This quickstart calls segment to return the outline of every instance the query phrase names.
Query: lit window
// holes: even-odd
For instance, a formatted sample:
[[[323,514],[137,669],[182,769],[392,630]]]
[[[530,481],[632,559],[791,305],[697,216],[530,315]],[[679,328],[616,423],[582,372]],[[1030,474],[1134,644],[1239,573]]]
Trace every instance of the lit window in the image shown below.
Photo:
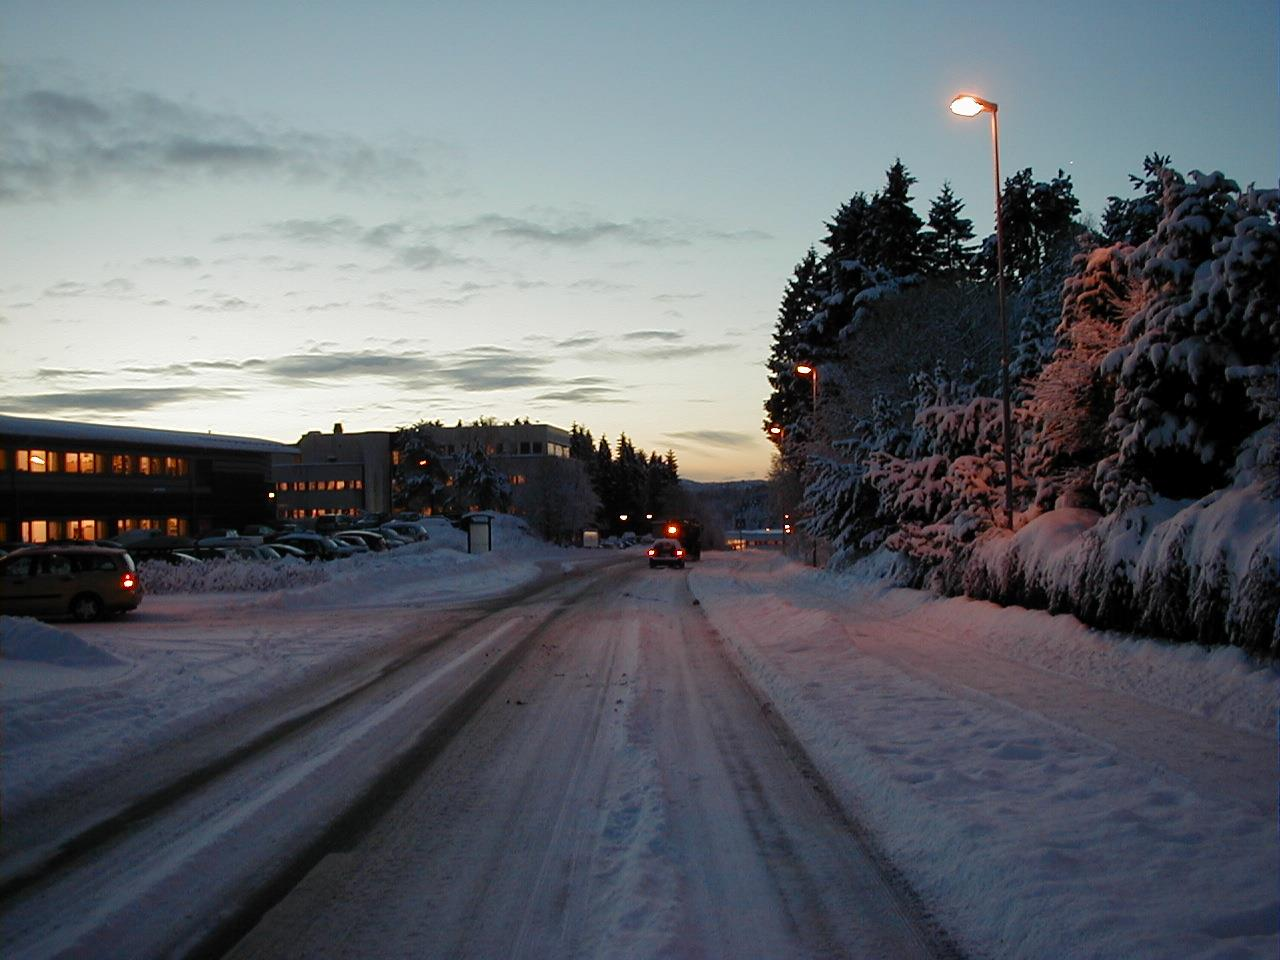
[[[90,519],[72,520],[66,522],[66,535],[68,539],[77,540],[94,540],[103,536],[105,531],[105,522]]]
[[[21,532],[22,540],[27,543],[46,543],[49,538],[49,523],[41,519],[21,522]]]
[[[42,450],[30,450],[22,449],[17,451],[17,470],[22,472],[43,473],[47,472],[51,469],[50,464],[51,457],[48,451]],[[45,542],[43,541],[28,541],[32,542]]]

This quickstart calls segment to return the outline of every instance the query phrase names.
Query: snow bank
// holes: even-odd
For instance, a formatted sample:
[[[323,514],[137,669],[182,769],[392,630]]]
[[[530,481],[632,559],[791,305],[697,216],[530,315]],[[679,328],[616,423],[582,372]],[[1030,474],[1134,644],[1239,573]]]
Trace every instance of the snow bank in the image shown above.
[[[96,667],[119,666],[124,663],[99,647],[73,634],[47,625],[31,618],[0,616],[0,659],[15,660],[65,667]]]
[[[281,590],[324,582],[330,577],[323,565],[309,563],[294,557],[271,562],[253,561],[229,558],[222,560],[212,560],[197,564],[174,565],[161,561],[147,561],[139,564],[139,575],[146,593],[160,595],[179,593],[262,592]]]
[[[946,592],[1058,612],[1068,611],[1097,626],[1152,633],[1206,644],[1234,644],[1257,654],[1280,654],[1280,576],[1276,573],[1280,545],[1280,517],[1261,480],[1240,488],[1223,489],[1197,501],[1158,500],[1104,517],[1080,508],[1054,510],[1035,519],[1012,535],[998,531],[939,574],[938,585]]]
[[[1277,956],[1277,927],[1274,733],[1280,672],[1231,648],[1204,648],[1099,632],[1071,617],[873,585],[766,556],[736,556],[726,564],[704,563],[690,577],[693,592],[732,652],[796,734],[834,788],[970,955],[1012,959],[1061,957],[1177,957],[1189,960]],[[1091,518],[1059,518],[1029,537],[1045,559],[1059,555]]]
[[[364,553],[330,562],[307,562],[293,557],[272,562],[250,561],[232,558],[178,566],[156,561],[141,563],[139,571],[146,592],[155,595],[198,593],[274,593],[327,584],[351,587],[361,582],[376,580],[384,575],[406,577],[427,567],[454,566],[466,561],[456,557],[466,557],[467,537],[463,531],[436,529],[427,540],[406,545],[390,551]],[[493,552],[505,555],[544,548],[544,544],[530,533],[523,521],[511,516],[495,514],[492,518]]]

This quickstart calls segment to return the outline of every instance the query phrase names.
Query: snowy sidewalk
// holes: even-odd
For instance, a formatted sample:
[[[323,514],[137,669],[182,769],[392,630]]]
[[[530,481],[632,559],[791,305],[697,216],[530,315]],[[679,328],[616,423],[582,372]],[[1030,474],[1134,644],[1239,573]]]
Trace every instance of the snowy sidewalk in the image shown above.
[[[960,943],[975,955],[1003,957],[1276,957],[1278,950],[1276,790],[1276,671],[1257,667],[1235,650],[1207,651],[1089,630],[1073,618],[869,585],[818,573],[772,554],[709,555],[690,577],[694,593],[732,650],[809,750],[819,766]]]

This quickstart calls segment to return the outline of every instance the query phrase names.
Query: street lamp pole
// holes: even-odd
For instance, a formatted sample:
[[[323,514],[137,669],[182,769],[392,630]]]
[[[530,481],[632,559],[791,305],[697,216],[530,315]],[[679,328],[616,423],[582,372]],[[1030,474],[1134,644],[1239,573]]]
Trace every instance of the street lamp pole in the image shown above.
[[[997,294],[1001,347],[1001,375],[1004,461],[1005,473],[1005,502],[1006,526],[1012,531],[1014,510],[1013,503],[1012,431],[1009,371],[1009,347],[1005,303],[1005,280],[1003,226],[998,121],[998,104],[972,95],[962,94],[952,99],[950,110],[961,117],[973,117],[983,112],[990,113],[993,149],[997,254]]]

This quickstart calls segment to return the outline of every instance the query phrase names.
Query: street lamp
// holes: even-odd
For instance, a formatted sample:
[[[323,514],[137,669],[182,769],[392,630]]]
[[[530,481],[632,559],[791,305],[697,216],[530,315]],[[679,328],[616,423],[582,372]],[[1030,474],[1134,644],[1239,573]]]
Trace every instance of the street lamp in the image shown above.
[[[795,366],[794,370],[797,375],[803,378],[810,379],[812,388],[812,414],[815,420],[814,428],[816,432],[816,414],[818,390],[818,379],[819,375],[816,366],[811,363],[800,363]]]
[[[972,118],[984,112],[990,113],[994,161],[995,201],[997,248],[997,292],[1001,347],[1001,376],[1005,478],[1005,507],[1007,527],[1013,529],[1013,486],[1008,334],[1005,312],[1005,283],[1002,204],[998,130],[998,104],[970,94],[959,94],[950,102],[950,110],[958,116]]]

